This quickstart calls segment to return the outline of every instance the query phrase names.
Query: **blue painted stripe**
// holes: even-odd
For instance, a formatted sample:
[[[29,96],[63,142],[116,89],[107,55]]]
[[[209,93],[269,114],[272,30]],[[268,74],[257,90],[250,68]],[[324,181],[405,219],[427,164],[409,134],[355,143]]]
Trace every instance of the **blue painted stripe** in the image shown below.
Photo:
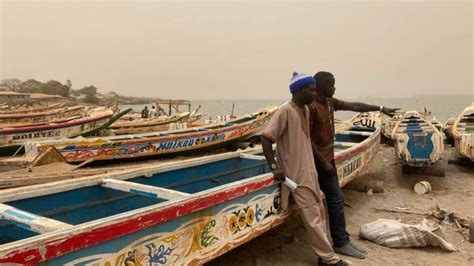
[[[5,213],[16,217],[20,219],[26,220],[28,221],[32,221],[36,219],[36,217],[35,216],[31,216],[25,213],[18,212],[12,209],[9,209],[5,211]]]
[[[130,192],[136,194],[145,196],[158,198],[158,194],[150,192],[138,190],[136,189],[130,189]]]

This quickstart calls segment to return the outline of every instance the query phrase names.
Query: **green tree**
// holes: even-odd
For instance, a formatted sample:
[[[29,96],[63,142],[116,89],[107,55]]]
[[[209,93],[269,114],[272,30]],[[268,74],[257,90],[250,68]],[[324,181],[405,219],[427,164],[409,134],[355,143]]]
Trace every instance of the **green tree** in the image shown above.
[[[79,93],[88,95],[93,96],[97,93],[97,89],[96,87],[91,85],[92,86],[83,87],[82,89],[78,90]]]
[[[38,92],[43,85],[44,84],[40,82],[33,79],[29,79],[29,80],[22,82],[18,87],[18,92]]]
[[[64,97],[69,97],[70,95],[70,91],[68,86],[66,85],[64,85],[57,81],[51,80],[44,84],[42,93],[60,95]]]
[[[45,83],[42,83],[33,79],[31,79],[24,82],[19,85],[19,89],[18,91],[22,93],[41,93],[53,95],[59,95],[65,97],[69,97],[70,93],[70,92],[69,88],[65,85],[64,85],[57,81],[52,80]]]
[[[86,95],[85,99],[84,97],[84,102],[92,104],[99,104],[100,100],[100,99],[93,95]]]

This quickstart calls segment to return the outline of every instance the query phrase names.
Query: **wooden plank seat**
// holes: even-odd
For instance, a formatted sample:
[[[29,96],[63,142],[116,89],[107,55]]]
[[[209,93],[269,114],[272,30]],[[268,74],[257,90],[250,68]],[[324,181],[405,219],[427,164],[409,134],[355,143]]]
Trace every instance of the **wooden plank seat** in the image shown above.
[[[118,180],[114,179],[103,179],[101,186],[104,187],[122,191],[144,196],[158,198],[167,200],[171,200],[188,196],[191,194],[174,190],[158,187],[131,182]]]
[[[20,227],[27,229],[27,230],[41,234],[50,232],[58,230],[66,229],[72,227],[72,225],[59,221],[45,217],[36,215],[32,213],[24,211],[8,205],[0,203],[0,219],[8,221]]]
[[[335,141],[334,143],[335,147],[336,145],[339,146],[351,147],[356,145],[360,143],[353,142],[349,142]]]
[[[373,133],[374,132],[358,131],[353,131],[347,130],[349,131],[344,131],[339,134],[357,135],[366,136],[371,136]]]
[[[243,153],[241,155],[240,153],[240,158],[244,159],[259,160],[266,160],[264,156],[258,155],[256,155]]]

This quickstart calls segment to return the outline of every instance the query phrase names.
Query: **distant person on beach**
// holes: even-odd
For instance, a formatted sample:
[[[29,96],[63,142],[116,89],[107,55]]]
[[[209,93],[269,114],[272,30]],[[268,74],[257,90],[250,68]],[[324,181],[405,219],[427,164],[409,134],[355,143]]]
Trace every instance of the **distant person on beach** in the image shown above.
[[[141,117],[144,118],[148,118],[149,114],[149,112],[147,106],[145,106],[145,107],[141,112]]]
[[[156,116],[157,114],[157,110],[156,112],[155,106],[152,106],[152,108],[149,113],[149,117],[151,117],[151,118]]]
[[[290,82],[289,88],[292,95],[292,99],[280,107],[272,117],[270,121],[261,134],[263,152],[276,180],[285,181],[285,176],[297,183],[297,187],[292,193],[286,185],[281,185],[281,204],[283,209],[287,209],[290,192],[295,201],[306,229],[311,249],[316,253],[320,260],[319,265],[349,265],[341,260],[334,251],[328,238],[325,219],[325,208],[323,202],[323,195],[316,180],[317,173],[314,162],[309,129],[309,110],[306,105],[311,103],[314,95],[315,87],[315,81],[312,76],[295,72]],[[273,156],[272,144],[276,142],[277,160]]]
[[[346,230],[344,210],[344,195],[339,185],[334,158],[334,139],[335,135],[334,116],[334,111],[345,110],[359,112],[380,111],[387,115],[392,116],[398,108],[390,108],[383,106],[379,106],[356,102],[349,102],[340,100],[333,97],[335,90],[335,78],[330,72],[319,72],[314,75],[316,82],[316,96],[313,102],[308,106],[310,111],[310,129],[314,155],[319,182],[320,187],[326,197],[331,235],[336,253],[358,258],[365,258],[367,253],[361,248],[354,245],[350,240],[349,235]]]

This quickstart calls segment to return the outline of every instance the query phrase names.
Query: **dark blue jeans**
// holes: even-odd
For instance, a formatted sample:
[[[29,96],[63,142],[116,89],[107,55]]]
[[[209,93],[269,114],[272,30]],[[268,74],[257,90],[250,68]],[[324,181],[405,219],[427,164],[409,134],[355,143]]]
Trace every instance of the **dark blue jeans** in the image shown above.
[[[316,163],[320,188],[326,197],[331,235],[335,247],[342,247],[346,245],[350,240],[349,235],[346,230],[346,225],[344,211],[344,195],[339,185],[337,176],[335,176],[330,173],[326,173],[318,163]],[[334,168],[336,169],[334,159],[331,162]]]

